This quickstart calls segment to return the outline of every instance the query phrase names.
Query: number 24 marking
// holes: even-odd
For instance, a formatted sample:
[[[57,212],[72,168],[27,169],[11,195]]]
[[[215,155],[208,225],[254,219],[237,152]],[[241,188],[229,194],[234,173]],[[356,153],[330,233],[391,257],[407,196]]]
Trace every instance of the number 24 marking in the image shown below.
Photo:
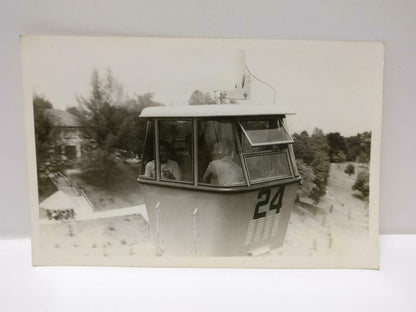
[[[256,219],[261,218],[266,216],[266,211],[260,212],[259,211],[261,207],[266,205],[269,203],[271,191],[270,189],[263,189],[259,191],[257,198],[262,200],[260,201],[256,204],[253,219]],[[280,211],[282,205],[282,201],[284,193],[284,186],[281,186],[276,192],[269,204],[269,210],[273,210],[276,209],[276,213],[277,215]]]

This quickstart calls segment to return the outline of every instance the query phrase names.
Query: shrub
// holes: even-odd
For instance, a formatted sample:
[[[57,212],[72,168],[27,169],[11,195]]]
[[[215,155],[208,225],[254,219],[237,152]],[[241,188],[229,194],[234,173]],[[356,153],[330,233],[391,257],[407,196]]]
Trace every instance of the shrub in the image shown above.
[[[344,171],[344,172],[350,176],[355,173],[355,169],[354,165],[350,164],[349,164]]]
[[[352,187],[353,190],[357,190],[358,191],[362,194],[362,198],[365,200],[368,200],[369,192],[369,172],[365,171],[360,171],[357,176],[356,180],[353,186]]]

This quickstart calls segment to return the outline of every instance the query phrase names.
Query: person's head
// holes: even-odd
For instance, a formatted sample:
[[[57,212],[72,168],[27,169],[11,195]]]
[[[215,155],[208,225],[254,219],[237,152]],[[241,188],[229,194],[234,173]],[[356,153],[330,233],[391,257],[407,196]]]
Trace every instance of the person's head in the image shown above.
[[[224,142],[215,142],[212,146],[212,158],[215,160],[225,158],[223,157],[228,156],[231,154],[231,150],[229,145]]]
[[[160,162],[163,164],[167,163],[170,155],[170,144],[166,141],[160,141],[159,148]]]

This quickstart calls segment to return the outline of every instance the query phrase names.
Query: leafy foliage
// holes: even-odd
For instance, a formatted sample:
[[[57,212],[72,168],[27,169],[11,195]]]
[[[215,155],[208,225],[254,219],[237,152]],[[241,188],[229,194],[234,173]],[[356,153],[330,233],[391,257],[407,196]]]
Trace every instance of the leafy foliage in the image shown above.
[[[311,139],[307,131],[303,131],[299,134],[293,134],[294,143],[293,145],[295,153],[297,159],[302,159],[307,165],[311,165],[312,162],[314,158],[313,156],[312,145]]]
[[[52,139],[52,123],[47,117],[45,113],[48,109],[53,109],[53,104],[43,97],[34,94],[33,101],[34,116],[35,138],[37,169],[38,179],[41,179],[45,177],[50,173],[61,171],[62,165],[58,159],[54,159],[52,151],[53,147],[51,143]]]
[[[313,156],[312,167],[316,178],[315,178],[314,182],[316,186],[312,191],[310,197],[318,203],[321,196],[325,195],[327,182],[329,175],[330,166],[329,159],[329,146],[327,142],[326,138],[322,131],[316,127],[311,137]]]
[[[194,91],[190,97],[189,101],[189,105],[195,105],[212,104],[216,104],[216,103],[215,99],[212,98],[209,93],[204,93],[201,91],[198,90]]]
[[[310,196],[311,194],[313,189],[316,188],[316,184],[314,182],[315,178],[316,178],[313,172],[313,169],[309,166],[302,160],[297,158],[296,162],[297,166],[299,172],[302,177],[302,182],[300,187],[298,188],[297,193],[297,198]]]
[[[339,132],[331,133],[325,135],[320,129],[316,128],[311,136],[305,131],[293,134],[294,142],[294,151],[297,159],[302,160],[305,165],[312,168],[314,176],[313,182],[315,185],[307,195],[318,203],[320,199],[326,192],[327,181],[329,176],[330,162],[341,163],[347,161],[357,161],[363,163],[368,163],[370,159],[371,139],[371,132],[365,132],[355,136],[344,138]],[[349,166],[347,174],[353,174],[355,169]],[[305,194],[305,192],[300,193]]]
[[[346,160],[346,156],[343,151],[339,150],[341,151],[338,151],[336,155],[333,156],[333,161],[338,164],[341,163],[345,162]]]
[[[349,164],[344,171],[344,172],[350,176],[355,173],[355,168],[353,164]]]
[[[342,152],[344,156],[347,152],[345,141],[343,136],[341,136],[339,132],[334,132],[336,133],[328,133],[327,136],[328,144],[330,149],[329,150],[329,154],[330,162],[334,162],[338,163],[346,160],[340,161],[336,161],[338,160],[337,155],[341,152]]]
[[[145,129],[145,122],[139,120],[138,116],[145,107],[162,105],[153,100],[153,93],[148,93],[141,95],[137,95],[136,98],[129,98],[123,93],[123,89],[121,85],[112,75],[111,71],[107,71],[103,79],[96,70],[92,73],[91,82],[91,89],[88,97],[78,97],[79,106],[67,109],[79,118],[85,132],[85,137],[89,138],[89,142],[84,147],[84,155],[86,155],[82,161],[81,167],[86,174],[92,174],[103,179],[108,182],[117,163],[121,161],[124,157],[132,157],[137,156],[140,152]]]
[[[45,115],[45,110],[53,108],[53,104],[43,97],[36,95],[35,94],[33,98],[34,120],[35,129],[36,143],[36,149],[40,148],[43,145],[48,142],[49,138],[50,131],[52,126],[51,123]]]
[[[371,143],[371,132],[364,132],[351,137],[345,138],[345,140],[347,151],[347,161],[357,161],[363,163],[367,163],[370,161]]]
[[[371,132],[364,132],[360,134],[353,136],[345,138],[337,132],[327,134],[328,143],[330,148],[329,153],[331,163],[332,162],[340,163],[346,161],[357,161],[363,163],[367,163],[370,161],[371,139]],[[340,161],[339,157],[341,151],[347,159]]]
[[[309,191],[305,192],[301,189],[300,193],[305,194],[311,198],[316,202],[319,202],[319,200],[326,192],[327,178],[328,180],[330,166],[329,159],[329,146],[326,137],[322,131],[316,127],[311,137],[306,131],[293,135],[294,141],[294,151],[297,159],[302,161],[304,165],[312,169],[313,180],[309,182],[307,181]],[[308,180],[311,176],[309,171],[309,175]],[[306,178],[302,176],[304,180]]]
[[[356,180],[353,186],[352,187],[353,190],[356,190],[360,192],[361,193],[364,200],[368,200],[369,192],[369,172],[367,171],[360,171],[357,176]]]
[[[52,103],[45,98],[35,94],[33,98],[34,125],[37,168],[38,190],[39,200],[43,200],[57,190],[48,177],[50,173],[56,173],[63,170],[63,164],[61,160],[55,158],[52,152],[53,147],[51,143],[52,137],[52,123],[47,117],[45,113],[48,109],[52,109],[53,107]]]

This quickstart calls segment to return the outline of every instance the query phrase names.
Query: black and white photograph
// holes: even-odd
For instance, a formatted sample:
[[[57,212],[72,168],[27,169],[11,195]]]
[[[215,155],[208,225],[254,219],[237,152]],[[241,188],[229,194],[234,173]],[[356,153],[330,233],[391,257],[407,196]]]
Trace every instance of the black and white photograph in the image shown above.
[[[99,265],[122,266],[294,268],[378,268],[378,224],[380,148],[384,55],[384,44],[376,42],[106,37],[46,36],[21,36],[21,45],[26,125],[26,144],[31,210],[32,255],[34,265]]]

